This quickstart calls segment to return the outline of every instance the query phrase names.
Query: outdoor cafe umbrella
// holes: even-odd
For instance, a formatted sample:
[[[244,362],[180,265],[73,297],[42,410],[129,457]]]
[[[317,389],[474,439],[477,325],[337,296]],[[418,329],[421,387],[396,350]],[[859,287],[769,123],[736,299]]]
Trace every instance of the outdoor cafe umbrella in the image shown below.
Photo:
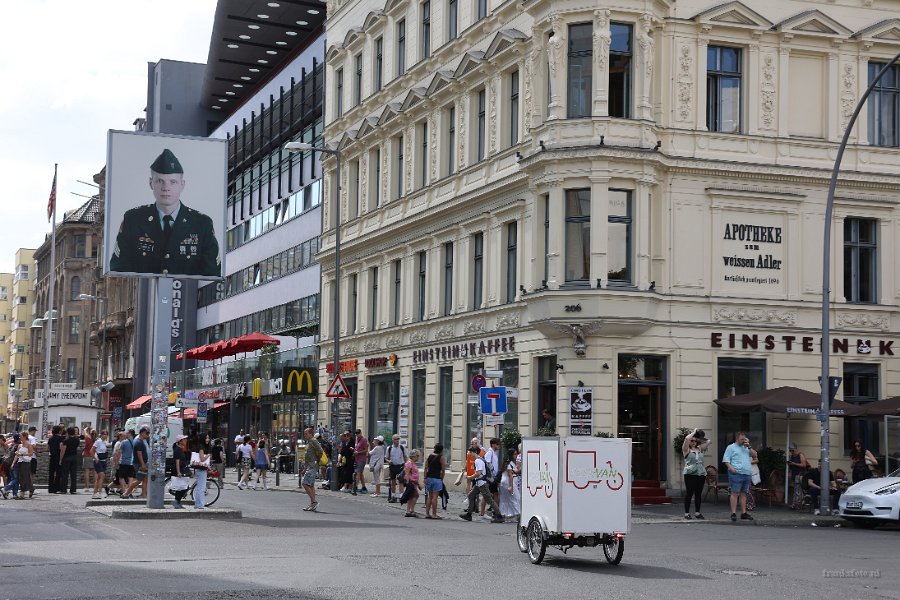
[[[257,332],[255,332],[238,337],[234,348],[237,352],[243,352],[254,351],[270,345],[280,345],[280,341],[276,338]]]
[[[790,419],[793,414],[815,415],[821,409],[821,397],[819,393],[812,392],[791,386],[784,386],[776,388],[713,400],[725,412],[741,413],[757,411],[786,414],[787,426],[787,446],[790,447]],[[835,417],[860,416],[864,414],[863,410],[857,405],[835,400],[831,402],[830,416]],[[787,492],[789,481],[788,469],[785,469],[785,504],[788,504]]]
[[[868,403],[860,407],[866,416],[896,416],[900,415],[900,395],[895,397],[884,399],[877,401]]]

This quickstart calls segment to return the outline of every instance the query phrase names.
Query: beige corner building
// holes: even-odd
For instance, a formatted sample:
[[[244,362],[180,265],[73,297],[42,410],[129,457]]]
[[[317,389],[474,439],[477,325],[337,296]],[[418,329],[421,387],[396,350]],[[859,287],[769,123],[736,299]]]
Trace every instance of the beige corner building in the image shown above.
[[[12,376],[14,372],[10,362],[12,319],[13,305],[12,301],[13,273],[0,273],[0,405],[2,409],[4,432],[10,430],[10,422],[15,417],[10,415],[9,408],[14,402],[14,383],[11,387]]]
[[[0,328],[5,332],[0,334],[6,336],[2,344],[4,361],[3,376],[6,389],[2,396],[7,402],[4,412],[10,430],[15,428],[16,422],[24,422],[31,397],[29,391],[29,380],[31,333],[35,298],[34,293],[34,249],[20,248],[15,255],[15,271],[10,278],[8,290],[8,301],[0,300],[0,306],[9,306],[6,321],[0,323]],[[3,288],[0,283],[0,298],[4,298]],[[9,387],[15,374],[15,388]]]
[[[323,269],[322,346],[326,360],[332,353],[335,220],[341,219],[341,369],[353,396],[342,419],[372,435],[398,430],[411,447],[428,448],[440,440],[459,469],[469,439],[484,426],[470,384],[479,368],[503,370],[502,384],[517,389],[505,421],[527,434],[547,426],[563,434],[604,432],[634,439],[634,477],[680,485],[680,465],[671,443],[680,427],[702,427],[714,441],[708,462],[714,465],[734,431],[749,430],[754,444],[784,445],[786,424],[783,416],[720,414],[714,398],[787,385],[818,391],[823,219],[828,179],[844,128],[872,75],[900,50],[900,23],[894,6],[868,0],[753,2],[678,1],[595,3],[560,1],[443,0],[370,2],[328,2],[326,140],[342,150],[341,195],[336,203],[334,158],[325,161],[329,174],[320,260]],[[844,158],[833,220],[832,374],[844,376],[839,398],[859,403],[899,394],[900,262],[896,261],[900,214],[900,67],[895,66],[864,108]],[[885,452],[878,422],[832,420],[832,446],[840,467],[851,437],[861,437],[876,454]],[[803,417],[791,420],[792,435],[811,458],[818,455],[817,422]],[[579,387],[592,391],[591,412],[570,419]],[[323,363],[320,384],[330,380]]]

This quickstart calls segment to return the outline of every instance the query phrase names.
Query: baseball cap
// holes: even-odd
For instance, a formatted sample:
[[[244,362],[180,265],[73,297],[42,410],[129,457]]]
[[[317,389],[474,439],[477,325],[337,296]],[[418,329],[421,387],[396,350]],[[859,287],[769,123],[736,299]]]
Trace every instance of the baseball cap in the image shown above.
[[[793,450],[797,449],[797,447],[796,443],[792,442],[788,445],[789,449]]]
[[[384,442],[385,439],[383,435],[379,435],[374,438],[374,439],[381,442]]]

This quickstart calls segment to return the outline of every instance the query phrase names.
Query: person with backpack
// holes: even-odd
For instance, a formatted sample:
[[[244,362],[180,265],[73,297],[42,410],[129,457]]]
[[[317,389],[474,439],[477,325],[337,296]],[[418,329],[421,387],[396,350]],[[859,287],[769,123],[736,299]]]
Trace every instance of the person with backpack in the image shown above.
[[[492,523],[502,523],[503,519],[499,508],[490,492],[489,481],[495,479],[495,474],[491,472],[490,464],[483,458],[479,456],[480,448],[473,446],[469,448],[468,453],[474,456],[474,468],[475,472],[467,478],[473,483],[472,489],[468,495],[468,506],[466,511],[459,515],[463,520],[472,521],[472,514],[476,508],[476,503],[479,496],[483,497],[490,507],[493,514]]]
[[[415,511],[416,504],[420,496],[419,492],[422,488],[417,461],[420,455],[418,450],[414,449],[409,453],[409,458],[404,465],[404,478],[406,482],[406,488],[399,502],[406,505],[406,512],[404,516],[417,518],[420,516]]]
[[[483,458],[488,466],[493,477],[488,480],[488,487],[495,504],[499,505],[500,498],[499,493],[499,481],[501,472],[500,465],[500,440],[497,438],[492,438],[489,443],[489,448],[483,453]],[[480,515],[483,519],[486,518],[486,501],[482,498],[480,508]]]
[[[385,461],[389,467],[389,478],[388,503],[397,503],[399,498],[394,496],[396,485],[396,492],[398,496],[402,494],[401,485],[405,485],[405,481],[401,481],[404,468],[407,458],[405,447],[400,444],[400,437],[397,433],[392,436],[392,444],[387,449],[385,456]]]

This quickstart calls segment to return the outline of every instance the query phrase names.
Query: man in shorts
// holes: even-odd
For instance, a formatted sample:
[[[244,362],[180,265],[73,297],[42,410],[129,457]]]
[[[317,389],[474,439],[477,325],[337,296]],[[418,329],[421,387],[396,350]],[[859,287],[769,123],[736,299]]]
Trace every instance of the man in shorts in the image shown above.
[[[140,485],[141,491],[140,498],[147,499],[147,493],[146,482],[149,465],[148,445],[150,430],[145,426],[140,429],[137,439],[133,440],[133,446],[135,478],[127,489],[124,494],[126,497],[131,496],[132,492]]]
[[[132,481],[135,477],[134,460],[134,443],[135,431],[132,429],[126,432],[118,451],[119,455],[118,460],[119,467],[118,472],[120,482],[120,486],[123,491],[119,496],[125,500],[131,497],[125,494],[125,490],[130,489]]]
[[[385,461],[389,466],[389,475],[390,481],[388,499],[388,503],[397,503],[403,492],[403,488],[398,481],[398,477],[403,473],[404,465],[406,461],[406,450],[400,443],[400,437],[397,433],[392,436],[392,444],[388,447],[385,457]],[[393,495],[396,487],[397,495]]]
[[[361,428],[355,431],[356,436],[354,450],[354,491],[356,491],[358,486],[360,492],[364,493],[368,493],[365,481],[365,468],[368,461],[369,442],[363,434]]]
[[[743,432],[738,432],[735,437],[735,442],[726,448],[722,461],[728,469],[728,478],[730,486],[730,497],[731,521],[735,522],[737,518],[736,512],[738,501],[740,501],[741,519],[752,521],[753,517],[746,510],[747,498],[750,488],[752,468],[752,459],[757,457],[756,451],[749,446],[749,440]]]
[[[314,438],[312,428],[308,428],[304,430],[304,436],[306,440],[306,447],[303,465],[303,473],[301,483],[303,488],[307,493],[311,503],[302,510],[312,512],[316,511],[318,504],[316,499],[315,482],[316,474],[318,470],[319,460],[323,452],[322,448]]]

